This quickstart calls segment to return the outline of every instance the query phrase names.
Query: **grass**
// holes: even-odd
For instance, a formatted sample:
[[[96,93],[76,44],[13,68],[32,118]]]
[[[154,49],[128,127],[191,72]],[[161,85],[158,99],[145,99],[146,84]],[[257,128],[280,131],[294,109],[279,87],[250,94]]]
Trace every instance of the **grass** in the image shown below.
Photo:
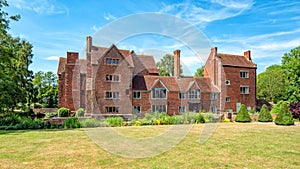
[[[0,168],[300,168],[300,128],[298,122],[298,126],[277,126],[271,123],[252,123],[248,124],[238,123],[221,123],[211,137],[203,144],[199,144],[199,136],[205,124],[195,125],[184,139],[177,145],[168,151],[156,156],[147,158],[126,158],[116,155],[111,154],[102,149],[88,137],[84,129],[66,130],[40,130],[0,131]],[[142,127],[118,127],[113,129],[124,135],[131,137],[149,137],[158,135],[167,130],[171,126],[144,126]]]

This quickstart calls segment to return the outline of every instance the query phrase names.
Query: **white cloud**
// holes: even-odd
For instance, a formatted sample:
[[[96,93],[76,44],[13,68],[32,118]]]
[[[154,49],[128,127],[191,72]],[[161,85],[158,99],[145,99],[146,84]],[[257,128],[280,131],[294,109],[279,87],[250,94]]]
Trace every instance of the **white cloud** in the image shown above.
[[[69,9],[65,6],[60,4],[53,0],[11,0],[10,3],[10,5],[22,10],[27,10],[32,11],[39,14],[51,15],[60,14],[65,14],[69,15]]]
[[[164,6],[160,11],[160,12],[165,13],[176,15],[176,16],[187,20],[194,24],[205,26],[206,23],[212,22],[217,20],[221,20],[239,15],[245,11],[246,10],[251,8],[254,3],[250,0],[238,1],[229,0],[231,1],[218,0],[214,0],[210,3],[210,7],[204,7],[202,3],[189,2],[185,2],[168,5],[164,5]]]
[[[58,61],[60,57],[60,56],[50,56],[44,59],[47,59],[45,60]]]
[[[108,21],[113,20],[114,20],[118,17],[116,17],[109,13],[107,13],[103,16],[104,18],[104,19]]]

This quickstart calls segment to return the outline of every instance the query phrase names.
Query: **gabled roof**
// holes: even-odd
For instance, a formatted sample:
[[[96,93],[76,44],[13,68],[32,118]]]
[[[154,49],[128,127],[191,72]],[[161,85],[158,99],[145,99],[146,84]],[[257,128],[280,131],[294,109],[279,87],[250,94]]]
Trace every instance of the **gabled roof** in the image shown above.
[[[131,66],[133,66],[132,61],[133,60],[129,59],[130,56],[126,56],[129,54],[130,55],[130,51],[128,50],[121,50],[117,48],[113,43],[110,48],[106,49],[106,51],[104,51],[97,61],[98,62],[109,52],[113,49],[116,49],[118,53],[122,56],[128,65],[129,66],[133,67]],[[92,56],[93,58],[93,55]]]
[[[133,79],[133,90],[145,90],[150,91],[152,87],[157,81],[161,81],[166,87],[170,91],[178,91],[187,92],[189,89],[194,83],[200,88],[201,92],[219,92],[217,88],[214,87],[210,79],[211,78],[203,78],[183,77],[178,79],[175,77],[171,76],[156,76],[147,75],[143,76],[135,76]]]
[[[66,58],[60,57],[59,60],[59,62],[57,74],[61,74],[63,71],[64,73],[65,67],[67,60]]]
[[[255,64],[251,61],[248,60],[245,56],[239,55],[226,54],[218,53],[217,56],[221,58],[221,61],[224,66],[228,66],[245,67],[256,68],[256,64]]]
[[[131,56],[133,61],[134,68],[133,70],[134,74],[137,74],[141,72],[146,71],[150,74],[158,74],[157,66],[156,65],[153,56],[147,55],[137,55],[133,53]]]

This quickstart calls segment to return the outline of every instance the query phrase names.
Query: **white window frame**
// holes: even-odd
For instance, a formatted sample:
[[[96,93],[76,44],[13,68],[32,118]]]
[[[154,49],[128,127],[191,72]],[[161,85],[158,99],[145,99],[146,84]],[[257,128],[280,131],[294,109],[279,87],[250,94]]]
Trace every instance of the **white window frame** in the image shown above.
[[[119,107],[110,106],[106,106],[108,107],[105,107],[105,112],[108,113],[118,113],[119,111]],[[109,111],[110,110],[112,111]],[[114,111],[113,112],[113,110],[114,110]]]
[[[120,59],[111,58],[107,57],[105,60],[105,64],[108,65],[118,65],[120,60]]]
[[[133,114],[141,114],[142,112],[142,107],[140,106],[133,106]]]
[[[240,88],[240,94],[249,94],[250,89],[249,86],[243,85],[241,85]]]
[[[188,91],[188,97],[190,100],[193,99],[200,99],[201,97],[200,98],[201,93],[200,89],[194,90],[196,89],[192,89]]]
[[[120,97],[120,96],[119,92],[106,91],[105,94],[105,99],[119,99]]]
[[[160,113],[167,112],[167,106],[165,105],[153,105],[151,106],[152,112],[159,112]],[[161,110],[163,111],[160,111]]]
[[[178,110],[179,114],[181,114],[185,112],[186,112],[186,106],[178,106]]]
[[[230,102],[230,97],[226,97],[225,100],[227,103]]]
[[[167,99],[167,92],[166,88],[153,88],[151,91],[151,98],[154,99]],[[165,91],[164,95],[163,93],[162,90],[163,91]],[[158,95],[159,97],[155,97]],[[165,97],[160,97],[162,96],[163,96]]]
[[[240,70],[240,78],[249,78],[249,71],[245,70]]]
[[[107,82],[120,82],[120,75],[116,74],[106,74],[105,79]]]
[[[216,100],[217,98],[217,93],[211,93],[210,98],[212,100]]]
[[[185,92],[179,92],[179,97],[178,95],[179,99],[180,100],[185,100]]]
[[[133,91],[133,98],[136,99],[141,99],[141,92],[139,91]],[[136,97],[136,94],[138,94],[138,97]]]

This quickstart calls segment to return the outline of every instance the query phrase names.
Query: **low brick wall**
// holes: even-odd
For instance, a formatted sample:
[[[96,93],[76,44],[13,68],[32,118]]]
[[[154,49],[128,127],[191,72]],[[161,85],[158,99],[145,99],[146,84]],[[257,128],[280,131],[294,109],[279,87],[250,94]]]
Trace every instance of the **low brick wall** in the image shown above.
[[[68,118],[66,117],[55,117],[51,118],[44,118],[43,121],[45,122],[49,121],[51,124],[55,124],[60,125]]]
[[[51,113],[55,112],[56,113],[58,109],[59,108],[34,108],[33,110],[35,114],[41,113],[42,114]]]

